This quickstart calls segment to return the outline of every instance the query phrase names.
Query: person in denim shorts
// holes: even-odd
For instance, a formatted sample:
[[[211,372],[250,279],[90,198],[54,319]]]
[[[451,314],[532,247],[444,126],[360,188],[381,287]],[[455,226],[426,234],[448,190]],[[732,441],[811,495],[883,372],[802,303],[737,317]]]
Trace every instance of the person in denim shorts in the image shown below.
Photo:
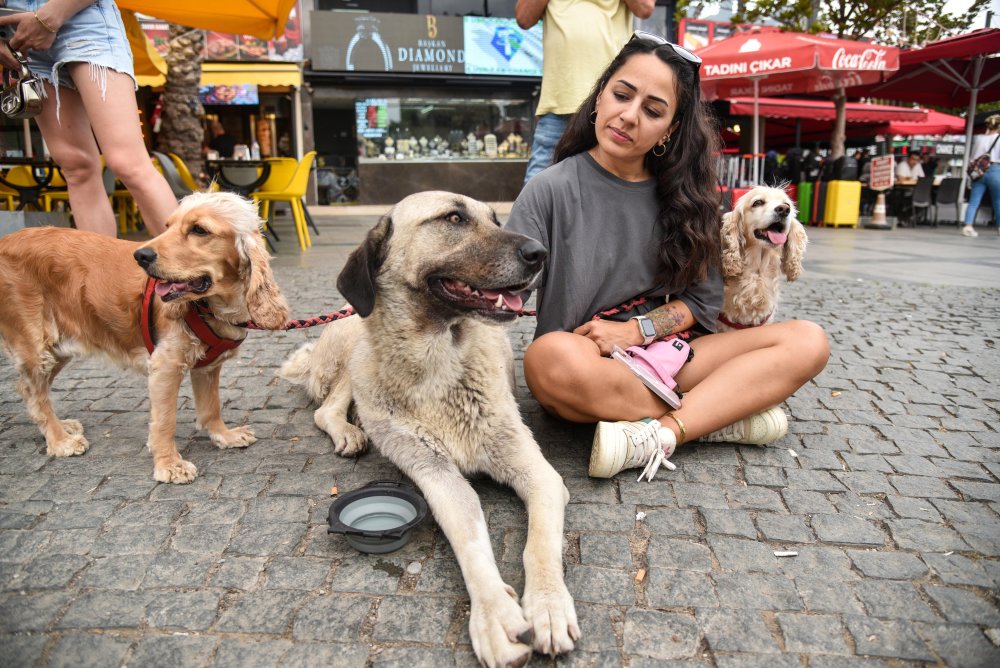
[[[27,56],[29,70],[44,83],[46,98],[42,111],[35,118],[53,158],[65,178],[76,227],[116,237],[115,218],[104,187],[101,160],[102,150],[107,165],[135,198],[150,234],[162,233],[165,220],[178,203],[164,177],[155,169],[146,151],[139,123],[131,52],[119,11],[113,0],[8,0],[6,7],[24,12],[0,18],[0,25],[10,25],[10,46]],[[17,63],[7,48],[0,46],[0,65],[17,68]]]

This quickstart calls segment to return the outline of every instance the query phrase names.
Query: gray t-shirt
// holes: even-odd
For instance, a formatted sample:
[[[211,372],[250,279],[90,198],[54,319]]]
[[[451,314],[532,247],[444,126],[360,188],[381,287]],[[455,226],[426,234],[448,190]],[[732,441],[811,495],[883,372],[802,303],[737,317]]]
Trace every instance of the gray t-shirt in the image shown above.
[[[710,269],[706,281],[693,285],[656,285],[656,276],[661,266],[657,251],[664,232],[656,223],[658,210],[654,180],[637,183],[622,180],[601,167],[588,153],[584,152],[557,163],[530,179],[514,203],[505,228],[538,239],[550,253],[538,292],[536,337],[552,331],[571,331],[591,318],[595,313],[615,307],[639,296],[656,297],[670,296],[681,300],[689,307],[697,322],[708,331],[715,331],[715,322],[722,305],[723,281],[717,267]],[[649,311],[648,306],[635,312]]]

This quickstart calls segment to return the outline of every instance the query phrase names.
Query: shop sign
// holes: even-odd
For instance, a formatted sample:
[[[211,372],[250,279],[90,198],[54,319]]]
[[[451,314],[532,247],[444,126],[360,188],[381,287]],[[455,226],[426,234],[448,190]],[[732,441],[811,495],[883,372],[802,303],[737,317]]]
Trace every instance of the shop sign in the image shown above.
[[[894,175],[895,161],[892,155],[874,157],[871,159],[870,182],[870,188],[873,190],[886,190],[892,188],[894,180]]]
[[[541,76],[541,25],[526,31],[519,28],[513,19],[378,13],[361,14],[331,11],[313,11],[311,15],[313,41],[312,66],[314,70],[340,71],[405,72],[451,74],[496,74],[522,76]]]

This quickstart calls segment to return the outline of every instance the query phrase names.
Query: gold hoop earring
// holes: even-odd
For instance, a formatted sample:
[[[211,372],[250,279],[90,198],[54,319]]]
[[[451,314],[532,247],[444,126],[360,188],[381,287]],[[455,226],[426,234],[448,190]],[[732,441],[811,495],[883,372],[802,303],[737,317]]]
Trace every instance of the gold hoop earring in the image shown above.
[[[666,146],[663,144],[658,144],[651,150],[652,154],[656,157],[662,157],[666,152]],[[658,147],[662,149],[658,154],[655,149]]]
[[[597,114],[597,110],[596,109],[590,113],[590,122],[592,125],[596,125]]]

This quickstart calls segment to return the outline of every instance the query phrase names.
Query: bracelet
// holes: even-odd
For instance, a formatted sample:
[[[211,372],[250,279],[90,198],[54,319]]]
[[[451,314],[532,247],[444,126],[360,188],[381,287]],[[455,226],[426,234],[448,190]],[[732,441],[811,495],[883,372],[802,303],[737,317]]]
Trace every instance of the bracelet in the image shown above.
[[[684,424],[680,418],[676,416],[673,412],[667,412],[665,415],[673,420],[677,424],[679,431],[679,439],[676,445],[679,445],[686,441],[686,429]]]
[[[57,33],[57,29],[52,27],[43,20],[36,12],[33,15],[35,19],[44,29],[53,34]]]

